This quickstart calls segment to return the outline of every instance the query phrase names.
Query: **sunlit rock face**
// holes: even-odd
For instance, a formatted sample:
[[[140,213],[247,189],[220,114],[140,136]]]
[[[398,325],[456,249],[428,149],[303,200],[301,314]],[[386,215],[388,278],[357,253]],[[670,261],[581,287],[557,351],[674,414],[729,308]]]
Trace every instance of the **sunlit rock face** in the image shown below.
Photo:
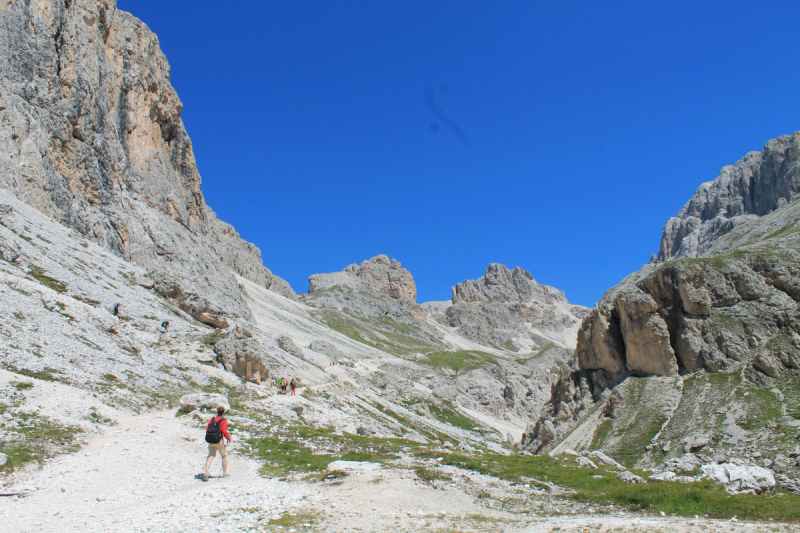
[[[190,139],[180,118],[183,106],[170,81],[170,68],[154,34],[140,20],[118,9],[112,0],[38,0],[31,2],[4,2],[0,17],[0,185],[21,200],[154,273],[179,280],[180,290],[169,284],[174,293],[196,295],[182,300],[188,311],[199,316],[251,316],[231,271],[292,298],[291,287],[263,266],[258,248],[242,239],[230,225],[219,220],[205,203]],[[201,302],[196,310],[189,301]]]

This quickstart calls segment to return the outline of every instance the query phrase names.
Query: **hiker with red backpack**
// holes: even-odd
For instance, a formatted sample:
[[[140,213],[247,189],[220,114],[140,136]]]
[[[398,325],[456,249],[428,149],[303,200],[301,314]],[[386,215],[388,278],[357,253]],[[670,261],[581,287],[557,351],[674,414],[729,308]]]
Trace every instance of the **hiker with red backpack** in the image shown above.
[[[222,405],[217,410],[217,416],[212,418],[207,425],[206,436],[205,440],[208,444],[208,454],[202,479],[208,481],[208,473],[217,451],[219,451],[222,459],[223,473],[224,478],[228,477],[227,470],[227,455],[223,436],[230,444],[231,440],[227,430],[227,421],[223,416],[226,410]]]

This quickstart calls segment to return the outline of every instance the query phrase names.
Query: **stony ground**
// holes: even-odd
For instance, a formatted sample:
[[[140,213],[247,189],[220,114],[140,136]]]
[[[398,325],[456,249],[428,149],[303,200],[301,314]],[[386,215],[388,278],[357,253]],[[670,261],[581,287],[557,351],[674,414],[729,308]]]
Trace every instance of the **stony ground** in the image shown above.
[[[350,470],[324,481],[282,481],[259,476],[259,463],[237,452],[236,434],[231,449],[230,478],[213,477],[207,484],[195,477],[202,469],[206,451],[199,419],[193,416],[176,417],[174,410],[145,414],[111,413],[117,424],[84,439],[79,452],[51,459],[42,466],[25,468],[6,479],[0,510],[0,531],[38,532],[101,531],[107,532],[258,531],[580,531],[800,531],[796,526],[646,516],[616,508],[595,508],[522,485],[451,467],[440,467],[446,476],[423,482],[410,467],[398,466]],[[215,460],[211,475],[220,475],[220,461]]]

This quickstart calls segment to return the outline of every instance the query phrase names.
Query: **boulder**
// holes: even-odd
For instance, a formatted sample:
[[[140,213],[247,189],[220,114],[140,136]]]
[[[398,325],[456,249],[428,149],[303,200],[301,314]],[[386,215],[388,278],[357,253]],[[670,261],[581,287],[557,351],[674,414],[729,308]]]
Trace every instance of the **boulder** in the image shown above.
[[[644,482],[643,478],[629,471],[624,471],[619,473],[618,473],[616,477],[621,480],[627,483],[642,483]]]
[[[703,464],[702,460],[692,453],[686,453],[679,458],[673,458],[666,461],[664,468],[667,470],[675,472],[692,472]]]
[[[609,466],[621,470],[625,470],[624,466],[616,461],[612,458],[601,451],[597,450],[590,453],[589,456],[594,458],[598,460],[601,464]]]
[[[228,336],[216,342],[214,346],[214,351],[217,355],[217,360],[223,365],[226,370],[255,383],[260,383],[268,379],[270,374],[266,364],[266,359],[262,347],[251,331],[245,328],[237,326]]]
[[[592,461],[586,457],[580,456],[578,456],[574,461],[578,463],[579,467],[585,467],[597,469],[597,465]]]
[[[0,467],[2,467],[7,463],[8,459],[7,455],[3,453],[0,453]]]
[[[288,335],[282,335],[277,338],[278,346],[279,344],[280,348],[289,353],[299,358],[303,358],[304,354],[301,348],[296,345],[293,340]]]
[[[229,403],[226,397],[220,394],[212,393],[196,393],[185,395],[179,399],[179,404],[181,409],[185,412],[191,412],[197,409],[206,409],[215,410],[221,406],[225,407],[226,411],[230,409]]]
[[[655,474],[651,475],[647,478],[647,482],[656,481],[676,481],[676,473],[669,471],[665,471]]]
[[[726,490],[731,493],[754,493],[759,494],[775,489],[776,481],[771,471],[765,468],[756,466],[737,465],[732,463],[723,463],[721,464],[707,464],[700,467],[704,477],[726,486]]]

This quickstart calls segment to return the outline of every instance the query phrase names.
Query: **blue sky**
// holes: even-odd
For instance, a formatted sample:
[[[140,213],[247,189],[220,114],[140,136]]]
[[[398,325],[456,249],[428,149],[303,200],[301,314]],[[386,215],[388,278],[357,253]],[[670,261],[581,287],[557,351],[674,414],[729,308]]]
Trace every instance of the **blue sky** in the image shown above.
[[[419,301],[449,299],[452,284],[479,277],[490,262],[524,267],[540,282],[561,288],[573,304],[593,305],[607,289],[649,260],[658,249],[662,226],[690,198],[697,186],[770,139],[800,129],[800,69],[798,65],[800,2],[633,2],[435,1],[231,1],[119,0],[118,7],[140,17],[157,35],[172,67],[172,81],[184,104],[183,120],[193,141],[207,204],[262,250],[265,265],[305,293],[309,274],[334,271],[381,253],[397,258],[416,278]]]

